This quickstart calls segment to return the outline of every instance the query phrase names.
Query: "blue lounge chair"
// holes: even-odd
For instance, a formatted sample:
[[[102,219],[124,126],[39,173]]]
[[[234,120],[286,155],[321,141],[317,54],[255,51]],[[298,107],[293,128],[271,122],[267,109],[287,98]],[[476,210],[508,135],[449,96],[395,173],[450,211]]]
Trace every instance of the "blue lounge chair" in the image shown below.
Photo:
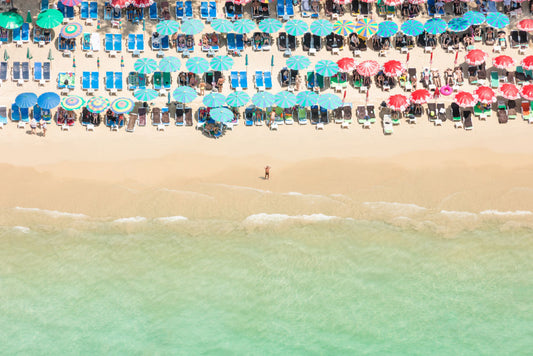
[[[21,63],[22,79],[25,81],[29,81],[30,77],[30,73],[29,62],[23,62]]]
[[[247,76],[247,72],[245,71],[241,71],[239,75],[239,83],[241,88],[243,89],[247,89],[248,87]]]
[[[241,34],[237,34],[235,38],[236,44],[236,50],[240,52],[242,52],[244,49],[243,35]]]
[[[290,0],[288,1],[286,1],[286,10],[285,8],[286,14],[287,16],[292,17],[294,16],[294,11],[293,2]]]
[[[122,17],[122,10],[119,8],[114,8],[112,13],[113,17],[113,20],[117,20],[117,21],[121,19]]]
[[[17,42],[21,41],[21,31],[20,27],[18,28],[13,29],[12,36],[12,38],[13,42]]]
[[[10,31],[3,29],[2,28],[2,32],[0,34],[0,42],[4,43],[8,43],[9,41],[9,33]]]
[[[114,50],[113,43],[113,34],[108,34],[110,33],[106,34],[105,35],[105,50],[109,52]]]
[[[92,20],[97,20],[98,18],[98,3],[95,1],[89,3],[89,18]]]
[[[213,19],[217,18],[217,9],[216,2],[214,1],[210,1],[209,4],[209,18]]]
[[[47,10],[49,7],[49,0],[41,0],[40,9],[41,12]]]
[[[108,20],[108,21],[112,20],[112,10],[110,10],[108,9],[109,3],[107,2],[105,2],[104,9],[104,20]]]
[[[231,33],[228,33],[227,36],[227,41],[228,51],[233,53],[236,49],[235,34]]]
[[[271,72],[269,71],[267,71],[263,73],[264,82],[266,90],[267,89],[272,89],[272,79]]]
[[[152,34],[151,44],[152,50],[157,51],[159,51],[161,48],[161,36],[157,37],[157,38]]]
[[[38,105],[34,105],[33,110],[33,118],[38,122],[42,121],[41,120],[41,109]]]
[[[113,47],[116,52],[121,52],[122,50],[122,34],[115,34],[114,37],[114,43]]]
[[[444,11],[441,7],[438,12],[436,12],[435,5],[435,0],[428,0],[427,3],[428,16],[433,16],[437,13],[440,15],[444,15]]]
[[[84,33],[82,39],[82,50],[85,51],[90,51],[91,49],[91,34],[89,33]]]
[[[18,106],[14,103],[12,103],[11,108],[11,119],[13,122],[17,122],[20,121],[20,110]]]
[[[51,77],[51,74],[50,69],[51,63],[49,62],[44,62],[42,67],[43,69],[43,80],[46,81],[50,81]]]
[[[65,18],[66,16],[66,12],[65,5],[60,1],[58,1],[57,6],[57,10],[61,12],[62,13]]]
[[[239,76],[237,71],[232,71],[230,74],[230,79],[231,87],[234,89],[239,88]]]
[[[135,49],[140,52],[144,52],[144,34],[137,34],[136,37],[136,47]]]
[[[89,18],[89,4],[87,1],[83,1],[80,5],[80,18],[84,20]]]
[[[261,71],[256,71],[255,74],[255,84],[258,89],[264,89],[265,85],[264,86],[263,72]]]
[[[138,87],[141,89],[146,89],[146,75],[141,73],[139,73],[138,76]]]
[[[6,81],[7,79],[7,70],[8,66],[7,62],[3,61],[4,62],[0,62],[0,81]]]
[[[64,15],[65,18],[70,20],[73,19],[74,19],[74,7],[72,6],[65,6]]]
[[[285,5],[283,0],[278,0],[277,3],[277,13],[278,17],[282,18],[285,17]]]
[[[83,90],[87,90],[91,89],[91,73],[89,72],[84,71],[82,74],[82,88]]]
[[[122,76],[122,72],[115,72],[114,75],[114,86],[116,90],[121,91],[123,90],[123,83]]]
[[[176,17],[178,20],[182,20],[184,17],[185,12],[184,5],[183,1],[177,1],[176,4]]]
[[[7,114],[7,110],[6,106],[2,105],[1,107],[0,105],[0,124],[2,125],[6,125],[8,122]]]
[[[135,51],[136,47],[136,38],[135,34],[128,34],[127,43],[128,52],[132,52]]]
[[[498,12],[495,1],[488,1],[488,12]]]
[[[130,72],[128,75],[128,80],[127,78],[128,83],[127,83],[129,91],[130,90],[134,90],[138,88],[138,73],[136,72]]]
[[[91,75],[91,89],[96,90],[100,89],[99,88],[99,72],[92,72]]]
[[[167,35],[161,37],[161,49],[164,50],[168,50],[169,48],[169,36]]]
[[[149,8],[149,16],[150,20],[159,20],[157,4],[157,2],[154,2]]]
[[[21,27],[21,41],[25,43],[28,42],[29,42],[30,31],[29,30],[29,24],[27,23],[23,23],[23,24]]]
[[[152,79],[154,89],[157,90],[161,90],[162,88],[161,82],[162,80],[162,73],[158,71],[156,72],[154,72],[153,77],[153,81]]]
[[[205,19],[209,17],[209,3],[207,2],[201,2],[200,7],[200,14],[202,19]]]
[[[30,118],[29,112],[29,108],[20,108],[20,121],[25,122],[25,123],[29,122],[29,116]]]
[[[192,1],[189,0],[184,2],[185,14],[185,18],[188,19],[192,18],[193,16],[193,14]]]
[[[106,73],[105,80],[106,86],[106,90],[110,90],[115,89],[114,84],[114,75],[112,71],[107,71]]]
[[[35,81],[39,81],[43,80],[42,66],[42,62],[35,62],[34,65],[34,79]]]
[[[21,76],[21,71],[20,62],[16,61],[12,63],[12,77],[13,81],[18,81],[22,79]],[[4,62],[6,65],[7,66],[7,62]]]

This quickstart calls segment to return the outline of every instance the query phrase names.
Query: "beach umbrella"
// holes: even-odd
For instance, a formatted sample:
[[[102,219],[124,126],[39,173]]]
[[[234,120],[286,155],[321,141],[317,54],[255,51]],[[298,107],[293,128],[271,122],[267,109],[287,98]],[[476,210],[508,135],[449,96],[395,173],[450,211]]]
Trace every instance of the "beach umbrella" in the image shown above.
[[[462,32],[468,29],[471,25],[469,21],[461,17],[457,17],[459,18],[454,18],[448,22],[448,29],[453,32]]]
[[[349,72],[354,70],[356,67],[356,63],[354,58],[348,57],[346,57],[341,59],[336,62],[339,68],[339,71],[345,72]]]
[[[64,17],[62,13],[58,10],[54,9],[47,9],[47,10],[40,12],[37,18],[36,23],[40,28],[50,29],[58,26],[62,24]]]
[[[75,95],[69,95],[71,96],[64,97],[61,101],[61,105],[65,110],[70,111],[76,110],[80,109],[84,104],[85,106],[85,101],[82,97]]]
[[[492,59],[492,61],[493,65],[497,68],[502,69],[510,68],[515,66],[515,60],[511,57],[507,55],[500,55]]]
[[[78,36],[82,33],[83,29],[83,27],[80,23],[74,22],[66,25],[62,27],[60,33],[61,37],[69,39],[74,38]]]
[[[212,119],[217,122],[229,122],[233,121],[234,117],[233,113],[230,109],[226,108],[216,108],[212,110],[211,109],[209,114],[211,118]]]
[[[250,100],[250,97],[246,92],[242,91],[237,91],[230,93],[226,98],[226,104],[232,107],[238,107],[246,105]]]
[[[133,94],[135,98],[139,101],[151,101],[157,98],[159,93],[155,90],[150,88],[142,88],[134,90]]]
[[[485,15],[478,11],[467,11],[463,16],[463,18],[467,20],[472,25],[479,25],[484,23],[486,19]]]
[[[280,30],[283,26],[282,22],[276,19],[271,18],[267,18],[267,19],[262,20],[258,25],[259,30],[266,33],[274,33]]]
[[[516,27],[520,30],[529,32],[533,31],[533,19],[524,19],[520,21],[519,21]]]
[[[310,65],[310,59],[306,56],[298,55],[294,55],[287,59],[286,63],[288,68],[295,70],[302,70],[306,68]]]
[[[181,66],[181,62],[180,62],[179,58],[172,56],[162,58],[159,62],[159,69],[163,72],[174,72],[179,70]]]
[[[507,99],[512,100],[518,99],[520,96],[520,91],[514,84],[510,83],[505,83],[500,86],[499,90],[502,96]]]
[[[136,7],[143,8],[149,7],[156,1],[154,0],[133,0],[132,3],[132,5]]]
[[[72,7],[75,6],[79,6],[81,4],[81,0],[61,0],[61,4],[62,2],[64,6],[68,6]]]
[[[156,61],[154,59],[150,58],[141,58],[136,60],[134,64],[134,68],[138,73],[145,74],[150,74],[158,70],[158,65]]]
[[[268,92],[259,92],[252,97],[252,101],[255,106],[260,108],[264,108],[273,106],[275,102],[275,96],[272,94]]]
[[[417,36],[423,33],[424,31],[424,26],[420,21],[414,20],[408,20],[402,24],[401,27],[401,31],[405,34],[409,36]]]
[[[378,1],[379,0],[361,0],[359,1],[367,3],[371,4],[369,3],[374,3]]]
[[[478,49],[473,49],[466,54],[465,58],[465,62],[470,65],[479,65],[483,63],[484,63],[488,56],[488,54],[482,50]]]
[[[30,52],[30,50],[28,46],[27,51],[26,57],[29,61],[30,60],[33,58]]]
[[[32,22],[32,18],[30,10],[28,10],[26,19],[26,23],[31,24]]]
[[[316,63],[315,67],[315,71],[319,74],[325,77],[330,77],[334,75],[339,71],[339,67],[336,63],[331,60],[321,60]]]
[[[310,28],[311,33],[315,35],[322,36],[326,36],[330,34],[333,30],[333,26],[329,21],[322,19],[318,19],[320,20],[315,20],[311,23]]]
[[[508,16],[498,12],[490,12],[487,14],[486,21],[487,25],[497,29],[502,29],[510,24],[510,20],[509,20]]]
[[[300,36],[307,32],[309,28],[309,27],[306,22],[297,19],[293,19],[288,21],[285,25],[285,29],[288,34],[294,36]]]
[[[93,113],[100,113],[107,109],[110,105],[110,101],[106,98],[101,96],[97,96],[92,98],[88,100],[86,104],[87,110]]]
[[[405,70],[405,66],[400,61],[396,60],[391,60],[386,62],[383,66],[383,71],[385,75],[392,77],[396,77],[402,74]]]
[[[212,69],[218,71],[222,71],[231,69],[234,63],[234,61],[231,57],[224,55],[220,55],[213,58],[210,63]]]
[[[344,36],[346,36],[354,32],[355,30],[355,24],[353,21],[347,20],[339,20],[334,23],[333,24],[333,33]]]
[[[323,94],[319,96],[318,101],[318,105],[328,110],[333,110],[343,105],[343,102],[341,98],[334,94],[328,94]]]
[[[204,25],[203,24],[200,20],[196,19],[190,19],[185,21],[184,21],[181,26],[181,30],[184,34],[189,35],[194,35],[200,33],[204,29]]]
[[[4,57],[3,55],[4,61],[6,61],[10,58],[8,54],[6,48],[4,51]]]
[[[13,11],[7,11],[9,12],[0,13],[0,27],[7,29],[15,29],[21,27],[24,22],[24,20],[21,15]]]
[[[370,77],[375,75],[380,69],[380,67],[377,61],[373,60],[366,60],[357,65],[356,69],[358,73],[359,74],[366,77]]]
[[[163,20],[165,21],[160,21],[156,26],[156,31],[160,34],[164,36],[170,36],[179,31],[180,25],[177,21],[171,20]]]
[[[528,70],[532,70],[533,68],[533,55],[529,55],[529,56],[523,58],[522,62],[521,60],[521,64],[523,68],[523,69]]]
[[[426,3],[426,0],[409,0],[407,1],[411,4],[418,4],[418,5]],[[451,0],[447,0],[445,1],[449,1]]]
[[[225,104],[226,97],[223,95],[219,93],[213,93],[206,95],[203,99],[203,104],[208,107],[219,107]]]
[[[346,5],[351,3],[353,1],[351,0],[334,0],[335,3],[341,5]]]
[[[365,18],[360,19],[356,22],[355,29],[355,33],[359,36],[364,38],[368,38],[376,34],[379,28],[379,27],[378,23],[374,20],[365,17]]]
[[[479,101],[484,104],[489,104],[495,101],[496,99],[496,94],[493,89],[487,86],[479,86],[474,92],[474,93],[477,97],[478,101]]]
[[[248,33],[252,31],[256,28],[256,24],[251,20],[247,19],[241,19],[234,22],[234,27],[233,31],[239,34],[241,34]]]
[[[477,102],[478,101],[476,97],[472,94],[464,91],[460,91],[455,95],[454,100],[460,107],[465,107],[463,108],[469,107],[473,107]]]
[[[524,85],[520,91],[520,95],[525,99],[531,101],[533,100],[533,84],[526,84],[528,85]]]
[[[218,19],[215,19],[211,22],[211,26],[215,32],[226,33],[234,31],[233,30],[233,23],[230,21],[226,19],[222,19],[216,18]]]
[[[312,91],[305,91],[298,93],[296,97],[296,103],[301,106],[312,106],[317,104],[319,96],[318,94]]]
[[[189,59],[188,59],[186,63],[186,68],[187,66],[188,71],[192,72],[196,74],[202,74],[208,71],[210,66],[209,63],[206,59],[199,57],[193,57]]]
[[[427,33],[436,35],[445,32],[447,28],[447,23],[443,20],[439,18],[432,18],[425,22],[424,29]]]
[[[172,94],[175,100],[182,103],[187,103],[191,102],[198,97],[197,93],[193,88],[186,86],[181,86],[174,90]]]
[[[419,104],[423,104],[428,102],[428,101],[431,97],[431,93],[426,89],[418,89],[411,93],[410,100],[412,103]]]
[[[47,109],[48,110],[52,109],[56,107],[60,104],[61,100],[60,96],[56,93],[54,92],[47,92],[40,95],[37,100],[37,104],[43,109]]]
[[[376,35],[380,37],[391,37],[395,35],[398,32],[399,28],[397,24],[395,22],[391,21],[384,21],[379,24],[378,29]]]
[[[282,108],[288,108],[292,107],[296,105],[296,95],[291,92],[287,91],[283,91],[275,95],[275,105]]]
[[[383,2],[388,6],[397,6],[401,5],[404,1],[405,0],[384,0]]]
[[[18,107],[23,108],[29,108],[34,106],[37,102],[38,98],[36,94],[28,92],[27,92],[19,94],[15,99],[15,102]]]
[[[134,101],[128,98],[121,97],[116,99],[111,103],[110,108],[115,114],[124,114],[128,113],[132,111],[135,105]]]
[[[131,4],[131,0],[111,0],[111,6],[115,7],[116,8],[124,8],[130,5]]]
[[[406,110],[409,105],[409,101],[407,97],[401,94],[396,94],[398,95],[393,95],[388,98],[386,102],[388,107],[393,110],[402,112]]]
[[[245,5],[252,1],[253,0],[233,0],[233,3],[236,4],[241,5]],[[259,2],[263,2],[265,1],[261,1]]]

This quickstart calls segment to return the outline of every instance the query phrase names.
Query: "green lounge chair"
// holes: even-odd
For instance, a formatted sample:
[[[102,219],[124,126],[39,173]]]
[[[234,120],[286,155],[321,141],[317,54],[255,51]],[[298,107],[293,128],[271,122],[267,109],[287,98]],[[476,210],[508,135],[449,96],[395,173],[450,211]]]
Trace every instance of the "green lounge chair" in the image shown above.
[[[162,80],[163,82],[163,87],[167,89],[170,89],[171,85],[171,73],[169,72],[163,72]]]
[[[498,88],[499,86],[499,79],[498,72],[494,71],[491,71],[491,75],[490,73],[491,79],[491,87],[494,88]]]
[[[324,77],[321,75],[317,73],[316,76],[317,85],[320,89],[324,89],[325,85],[324,84]]]
[[[306,125],[308,123],[307,116],[307,110],[304,108],[300,107],[299,109],[298,107],[298,123],[302,125]]]
[[[280,124],[284,123],[284,118],[283,120],[284,115],[283,110],[281,107],[276,107],[275,110],[275,123],[276,121],[279,125]]]
[[[162,73],[160,72],[155,72],[153,75],[153,85],[155,90],[159,90],[162,89],[162,84],[161,86],[162,80]]]
[[[396,112],[392,115],[391,116],[391,120],[394,126],[395,125],[399,125],[400,123],[401,114],[400,112]]]
[[[483,113],[483,109],[481,108],[481,104],[478,102],[474,107],[474,114],[475,116],[479,116]]]

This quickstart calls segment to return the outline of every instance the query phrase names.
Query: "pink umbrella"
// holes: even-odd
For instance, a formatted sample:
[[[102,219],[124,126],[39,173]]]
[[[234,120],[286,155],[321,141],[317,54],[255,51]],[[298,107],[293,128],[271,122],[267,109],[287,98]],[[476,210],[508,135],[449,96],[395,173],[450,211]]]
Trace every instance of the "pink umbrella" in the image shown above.
[[[133,5],[137,7],[142,8],[150,7],[154,2],[154,0],[133,0],[132,3]]]
[[[354,71],[352,70],[356,68],[356,63],[354,58],[348,57],[346,57],[341,59],[336,62],[339,67],[340,70],[344,72]]]
[[[423,4],[427,2],[427,0],[409,0],[407,1],[411,4]]]
[[[470,93],[464,91],[460,91],[462,92],[459,92],[455,95],[454,100],[459,106],[464,107],[473,107],[478,101],[476,97]]]
[[[62,4],[66,6],[77,6],[81,4],[81,0],[61,0]]]
[[[388,6],[397,6],[402,4],[404,0],[384,0],[384,3]]]
[[[233,0],[233,3],[239,5],[245,5],[250,2],[252,1],[250,0]]]
[[[479,65],[483,63],[484,63],[488,56],[488,54],[482,50],[478,49],[474,49],[474,50],[469,51],[465,57],[465,62],[469,64],[470,65]]]
[[[116,8],[124,8],[130,5],[131,3],[131,1],[129,0],[111,0],[111,6],[115,7]]]
[[[474,92],[474,93],[477,97],[480,102],[484,104],[489,104],[495,101],[495,98],[496,94],[492,88],[485,86],[479,86]]]
[[[527,70],[529,70],[533,69],[533,55],[531,55],[524,58],[523,59],[521,63],[522,67]]]
[[[353,1],[351,0],[334,0],[335,3],[342,5],[350,4]]]
[[[526,31],[528,32],[533,31],[533,19],[523,19],[518,23],[516,27],[520,30]]]
[[[369,3],[374,3],[378,1],[376,0],[359,0],[362,2]]]
[[[418,104],[422,104],[427,103],[427,102],[431,97],[431,93],[426,89],[418,89],[411,93],[410,101],[413,103]]]
[[[533,100],[533,84],[526,84],[528,85],[524,85],[520,91],[520,95],[525,99],[530,101]]]
[[[356,68],[358,73],[363,76],[368,77],[375,75],[379,71],[380,67],[377,61],[371,60],[366,60],[362,62]]]
[[[402,73],[405,69],[404,65],[399,61],[395,60],[390,60],[384,64],[383,69],[384,73],[388,76],[395,77],[401,75]]]
[[[503,69],[504,69],[515,66],[515,62],[513,58],[507,55],[500,55],[492,59],[493,64],[496,68]]]
[[[409,105],[409,100],[403,95],[399,94],[391,96],[387,100],[387,106],[396,111],[405,111],[405,110]]]
[[[518,88],[513,84],[509,83],[505,83],[500,86],[499,90],[503,97],[510,100],[514,100],[519,98],[520,96],[520,92]]]

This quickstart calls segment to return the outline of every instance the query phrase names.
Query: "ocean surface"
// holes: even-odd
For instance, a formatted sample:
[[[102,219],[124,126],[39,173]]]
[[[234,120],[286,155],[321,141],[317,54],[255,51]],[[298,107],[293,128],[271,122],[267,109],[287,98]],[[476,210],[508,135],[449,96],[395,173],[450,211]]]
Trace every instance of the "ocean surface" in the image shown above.
[[[533,230],[521,227],[509,228],[500,223],[485,223],[450,236],[427,229],[412,229],[378,221],[333,218],[319,215],[299,216],[256,214],[242,221],[195,220],[178,217],[151,219],[139,217],[108,221],[91,219],[80,214],[64,214],[48,211],[48,220],[31,221],[25,226],[4,226],[0,228],[0,354],[47,354],[51,355],[106,354],[192,355],[197,354],[295,355],[304,354],[352,355],[369,354],[394,355],[532,355],[533,344]]]

